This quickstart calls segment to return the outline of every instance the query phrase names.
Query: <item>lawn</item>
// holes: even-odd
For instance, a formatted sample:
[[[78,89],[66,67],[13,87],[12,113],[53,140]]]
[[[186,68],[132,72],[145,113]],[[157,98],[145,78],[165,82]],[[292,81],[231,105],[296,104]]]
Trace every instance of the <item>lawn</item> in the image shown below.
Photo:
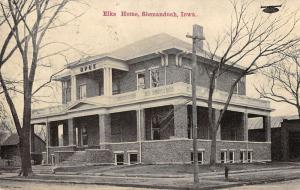
[[[163,165],[138,165],[126,166],[128,165],[120,166],[89,166],[77,168],[62,168],[56,171],[70,171],[82,173],[104,173],[127,174],[142,174],[165,175],[174,175],[193,174],[193,164],[175,164],[169,165],[165,164]],[[270,163],[263,163],[233,164],[226,164],[230,171],[234,171],[254,169],[285,167],[290,166],[295,166],[291,163],[284,163],[272,162]],[[199,165],[199,173],[207,173],[212,172],[209,165]],[[218,164],[215,169],[216,172],[224,172],[225,164]]]

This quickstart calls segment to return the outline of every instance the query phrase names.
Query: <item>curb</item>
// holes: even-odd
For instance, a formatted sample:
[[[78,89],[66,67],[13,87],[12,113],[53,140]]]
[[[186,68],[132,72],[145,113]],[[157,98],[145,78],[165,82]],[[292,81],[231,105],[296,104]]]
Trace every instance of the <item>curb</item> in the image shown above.
[[[127,187],[146,188],[166,189],[188,190],[194,190],[194,188],[192,187],[186,187],[170,186],[164,185],[166,186],[158,185],[154,185],[134,184],[129,184],[131,183],[125,184],[117,184],[109,182],[88,182],[80,181],[82,182],[74,181],[68,181],[48,180],[34,179],[14,178],[5,178],[7,177],[1,178],[0,176],[0,180],[18,181],[23,182],[25,181],[30,182],[50,183],[67,184],[83,184],[88,185],[86,184],[93,185],[105,185],[110,186]],[[241,184],[236,182],[232,182],[232,184],[220,185],[216,185],[206,186],[198,188],[200,190],[218,189],[228,187],[233,187],[243,185]]]
[[[57,172],[54,174],[59,175],[72,175],[77,176],[75,175],[86,176],[98,176],[115,177],[130,177],[135,178],[139,177],[144,178],[187,178],[191,176],[187,175],[162,175],[144,174],[126,174],[108,173],[88,173],[70,172]]]

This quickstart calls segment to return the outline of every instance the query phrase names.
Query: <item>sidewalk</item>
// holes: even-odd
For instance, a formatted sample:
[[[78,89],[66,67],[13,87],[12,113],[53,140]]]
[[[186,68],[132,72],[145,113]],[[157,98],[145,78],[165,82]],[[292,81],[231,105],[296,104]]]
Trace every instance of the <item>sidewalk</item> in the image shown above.
[[[128,176],[112,176],[104,175],[100,176],[94,175],[82,175],[40,174],[27,178],[23,177],[19,177],[14,173],[4,173],[0,176],[0,180],[30,181],[34,182],[55,183],[89,184],[108,185],[118,186],[151,188],[170,189],[192,189],[193,185],[193,176],[189,174],[182,177],[176,176],[164,176],[164,177],[144,175]],[[200,189],[214,189],[253,184],[257,184],[278,181],[296,179],[300,178],[300,167],[288,167],[282,168],[266,168],[259,170],[246,170],[230,173],[228,180],[225,180],[221,172],[210,173],[210,175],[202,173],[199,177],[200,179]]]
[[[51,175],[41,174],[33,176],[29,178],[21,177],[16,176],[16,174],[0,174],[0,180],[28,181],[32,182],[53,183],[83,184],[106,185],[118,186],[131,187],[152,188],[161,189],[192,189],[193,185],[193,178],[181,178],[183,179],[175,178],[159,178],[137,177],[119,177],[97,176],[70,175]],[[200,179],[200,189],[214,189],[224,187],[230,187],[239,185],[239,182],[214,181],[209,179],[208,180]]]

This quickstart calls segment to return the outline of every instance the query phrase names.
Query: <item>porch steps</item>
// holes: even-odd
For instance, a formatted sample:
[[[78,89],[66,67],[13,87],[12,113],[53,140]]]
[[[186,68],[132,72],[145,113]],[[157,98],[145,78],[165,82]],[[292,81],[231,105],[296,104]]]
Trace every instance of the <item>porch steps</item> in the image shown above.
[[[33,173],[36,174],[52,174],[53,172],[53,168],[54,168],[53,166],[45,165],[33,165],[32,168]]]
[[[61,163],[58,164],[60,165],[70,165],[68,166],[77,165],[81,165],[85,163],[86,161],[86,152],[84,151],[77,151],[75,152],[74,153],[74,154],[66,159],[66,160],[61,162]]]

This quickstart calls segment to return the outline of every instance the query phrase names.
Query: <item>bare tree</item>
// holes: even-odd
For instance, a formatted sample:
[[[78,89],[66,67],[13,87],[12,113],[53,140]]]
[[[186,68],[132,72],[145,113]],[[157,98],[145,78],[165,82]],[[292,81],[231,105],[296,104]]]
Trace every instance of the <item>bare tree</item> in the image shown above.
[[[11,123],[11,121],[6,108],[5,107],[4,102],[0,101],[0,130],[8,131],[11,135],[13,133],[13,129]]]
[[[283,12],[279,14],[274,15],[257,12],[253,12],[250,8],[253,4],[254,1],[247,1],[243,2],[237,1],[230,1],[233,8],[233,13],[229,28],[225,31],[223,36],[219,37],[214,45],[207,44],[208,50],[207,57],[210,61],[211,64],[206,65],[205,69],[209,79],[208,111],[209,123],[209,127],[212,133],[212,137],[210,161],[211,166],[214,167],[216,163],[216,136],[222,119],[229,105],[236,87],[239,82],[247,75],[252,74],[256,71],[270,66],[281,61],[283,59],[277,56],[276,56],[287,49],[294,46],[299,43],[299,39],[292,34],[298,21],[294,13],[287,14]],[[238,65],[242,65],[244,67],[240,72],[236,72],[236,77],[230,86],[225,103],[218,117],[215,117],[213,106],[214,99],[213,98],[216,87],[216,82],[223,79],[221,78],[227,73],[232,72],[232,69]]]
[[[52,43],[44,43],[45,37],[49,30],[65,25],[80,15],[75,15],[67,10],[66,6],[71,0],[7,0],[0,2],[1,13],[0,20],[0,26],[1,30],[9,29],[3,43],[0,47],[0,83],[7,103],[10,109],[17,132],[19,136],[21,163],[21,172],[24,176],[28,176],[32,171],[31,166],[30,143],[29,138],[30,134],[31,108],[31,104],[35,93],[43,87],[49,84],[52,78],[40,86],[35,87],[34,84],[36,72],[38,66],[43,66],[43,60],[53,55],[44,56],[41,55],[41,50]],[[16,82],[21,82],[21,88],[17,90],[23,97],[23,110],[22,117],[19,117],[16,106],[11,94],[11,90],[16,90],[16,88],[11,88],[3,74],[2,70],[3,66],[14,66],[12,61],[9,60],[13,56],[21,61],[22,73],[22,79]],[[67,21],[60,20],[58,16],[62,14],[72,14],[72,19]],[[54,53],[54,55],[61,54],[62,51]]]
[[[286,58],[283,61],[269,68],[265,69],[260,72],[267,80],[267,83],[265,84],[256,85],[255,88],[259,94],[261,98],[268,99],[276,102],[285,103],[295,107],[297,110],[299,118],[300,116],[300,101],[299,97],[300,93],[300,61],[299,63],[300,55],[300,50],[293,48],[282,55]]]

